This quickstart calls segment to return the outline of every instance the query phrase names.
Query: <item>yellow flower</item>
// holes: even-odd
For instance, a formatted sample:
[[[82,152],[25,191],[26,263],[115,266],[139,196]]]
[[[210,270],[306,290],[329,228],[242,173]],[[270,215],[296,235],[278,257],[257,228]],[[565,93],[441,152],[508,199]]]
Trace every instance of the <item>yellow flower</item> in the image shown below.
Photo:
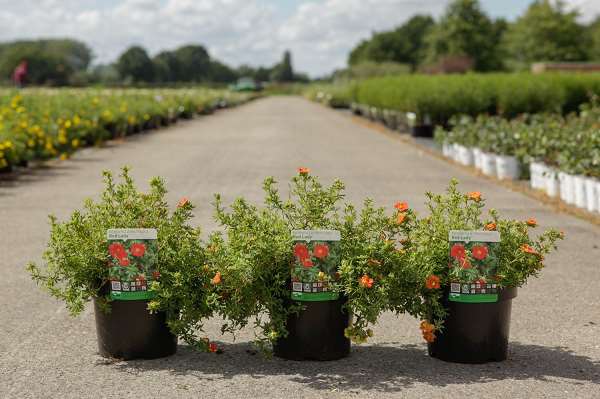
[[[67,139],[66,135],[62,134],[59,134],[58,138],[58,142],[63,145],[67,143]]]
[[[35,141],[33,139],[29,139],[27,142],[27,146],[31,148],[35,146]]]
[[[70,120],[67,120],[64,125],[66,129],[70,128],[72,125]]]
[[[67,153],[62,153],[60,156],[60,160],[63,161],[67,160],[69,156],[68,155]]]
[[[78,148],[80,144],[80,143],[79,139],[73,139],[71,142],[72,147],[74,148]]]
[[[77,115],[76,114],[73,118],[73,123],[76,127],[77,126],[81,123],[81,118]]]
[[[6,160],[2,158],[0,158],[0,168],[4,168],[8,166],[8,164]]]

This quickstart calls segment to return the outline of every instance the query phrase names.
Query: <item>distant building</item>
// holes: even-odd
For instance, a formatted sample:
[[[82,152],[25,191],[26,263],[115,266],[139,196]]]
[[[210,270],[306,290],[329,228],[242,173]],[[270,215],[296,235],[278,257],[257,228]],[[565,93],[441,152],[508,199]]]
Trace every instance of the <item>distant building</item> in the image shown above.
[[[537,74],[547,72],[600,72],[600,63],[592,63],[570,62],[542,62],[538,63],[531,64],[531,72]]]

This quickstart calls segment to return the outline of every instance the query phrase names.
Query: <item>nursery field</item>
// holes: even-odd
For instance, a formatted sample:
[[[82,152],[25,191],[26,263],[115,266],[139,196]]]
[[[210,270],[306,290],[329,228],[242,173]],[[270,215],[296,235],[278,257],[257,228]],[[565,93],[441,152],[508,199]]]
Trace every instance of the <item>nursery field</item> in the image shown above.
[[[148,397],[207,398],[288,397],[292,398],[499,397],[596,398],[600,387],[600,299],[598,293],[600,246],[600,227],[565,214],[524,195],[426,153],[389,133],[382,133],[358,123],[349,116],[296,97],[268,97],[207,117],[94,147],[95,141],[140,130],[145,120],[162,125],[181,107],[197,114],[205,105],[224,100],[223,94],[201,90],[185,94],[168,92],[89,93],[78,91],[48,94],[43,102],[26,92],[21,96],[6,92],[0,101],[1,124],[0,143],[10,142],[6,164],[69,155],[47,167],[26,169],[11,179],[0,179],[0,267],[2,271],[0,319],[0,398],[93,398]],[[204,331],[223,353],[198,352],[181,342],[176,355],[162,359],[123,361],[98,356],[93,307],[88,305],[78,318],[71,318],[63,303],[56,302],[38,288],[24,268],[28,261],[40,262],[49,234],[47,214],[52,212],[62,221],[88,197],[96,197],[102,188],[101,171],[108,168],[116,173],[124,165],[131,165],[133,175],[144,191],[151,176],[163,176],[168,186],[168,204],[174,209],[183,196],[195,204],[193,224],[201,225],[204,237],[217,226],[213,218],[213,193],[221,193],[225,205],[242,195],[252,202],[263,203],[262,180],[271,174],[282,186],[304,166],[327,183],[338,177],[345,182],[348,199],[357,204],[366,196],[391,210],[401,200],[417,212],[425,215],[425,191],[443,192],[452,176],[459,179],[461,192],[480,192],[487,204],[507,216],[523,221],[534,218],[539,230],[555,228],[566,234],[558,250],[545,258],[546,269],[520,289],[513,303],[508,360],[504,362],[470,365],[448,363],[429,357],[415,317],[384,313],[366,344],[353,345],[350,357],[330,362],[298,362],[264,357],[251,346],[255,334],[247,327],[235,337],[220,334],[220,320],[209,320]],[[441,140],[467,144],[473,137],[467,133]],[[562,158],[539,154],[547,163],[559,166]],[[491,120],[480,121],[488,131],[502,131]],[[37,106],[46,110],[32,116],[29,111]],[[37,124],[45,137],[28,130]],[[157,95],[171,105],[157,106]],[[571,128],[561,122],[557,132]],[[103,119],[107,109],[114,118]],[[75,130],[75,115],[81,120]],[[85,142],[90,146],[75,152]],[[464,130],[474,129],[467,121]]]
[[[181,119],[187,119],[200,114],[208,114],[219,108],[236,105],[251,98],[249,94],[232,93],[224,90],[195,89],[30,89],[18,91],[0,88],[0,173],[8,171],[17,166],[26,166],[29,162],[54,158],[66,159],[74,152],[83,147],[97,145],[107,140],[126,136],[151,129],[167,126]]]

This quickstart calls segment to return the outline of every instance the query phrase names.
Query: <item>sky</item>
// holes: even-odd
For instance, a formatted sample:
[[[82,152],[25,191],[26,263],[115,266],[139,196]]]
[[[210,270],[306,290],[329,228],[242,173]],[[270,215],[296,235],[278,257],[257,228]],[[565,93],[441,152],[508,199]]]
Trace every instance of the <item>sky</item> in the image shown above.
[[[95,63],[113,62],[127,47],[135,44],[144,46],[152,56],[162,50],[175,48],[183,44],[200,43],[206,46],[212,56],[232,66],[244,64],[269,66],[279,61],[285,48],[292,51],[294,68],[315,77],[345,66],[349,51],[361,40],[370,36],[371,32],[389,29],[399,25],[415,14],[429,14],[438,18],[451,0],[18,0],[0,0],[0,42],[28,38],[55,37],[71,37],[87,43],[93,50]],[[513,20],[525,11],[531,0],[480,0],[483,8],[491,16]],[[582,21],[587,22],[600,14],[600,0],[567,0],[568,5],[579,8]]]

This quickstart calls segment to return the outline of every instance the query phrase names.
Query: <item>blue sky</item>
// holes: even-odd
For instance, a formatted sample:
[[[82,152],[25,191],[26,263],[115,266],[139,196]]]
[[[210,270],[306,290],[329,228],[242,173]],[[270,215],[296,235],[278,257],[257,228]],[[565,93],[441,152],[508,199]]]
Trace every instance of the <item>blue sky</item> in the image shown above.
[[[207,47],[211,55],[234,66],[242,64],[259,65],[271,65],[279,60],[284,50],[291,49],[295,68],[315,76],[322,75],[345,65],[348,53],[352,47],[375,31],[390,29],[402,23],[415,14],[428,14],[439,17],[450,0],[18,0],[0,0],[0,41],[22,38],[57,37],[72,37],[88,43],[93,50],[96,63],[112,62],[128,47],[134,44],[145,46],[151,55],[188,43],[202,43]],[[525,10],[531,1],[526,0],[481,0],[483,9],[492,17],[501,17],[513,20]],[[579,6],[583,13],[582,20],[587,22],[600,13],[600,0],[566,0],[569,6]]]

